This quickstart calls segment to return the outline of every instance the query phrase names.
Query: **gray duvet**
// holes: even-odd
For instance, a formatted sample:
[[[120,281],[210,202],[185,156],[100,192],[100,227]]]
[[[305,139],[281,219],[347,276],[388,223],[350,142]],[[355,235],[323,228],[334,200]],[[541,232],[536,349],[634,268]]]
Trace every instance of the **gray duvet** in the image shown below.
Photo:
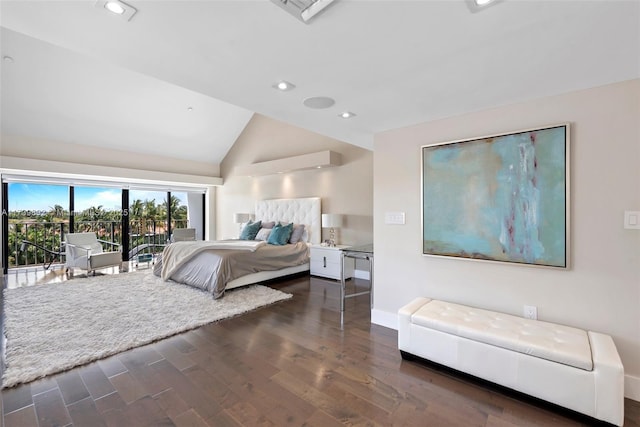
[[[254,251],[227,249],[211,249],[198,252],[189,259],[179,261],[182,265],[176,270],[171,273],[170,280],[192,286],[210,292],[216,300],[224,295],[226,284],[230,281],[246,275],[263,271],[273,271],[288,267],[300,265],[309,262],[309,249],[306,243],[301,242],[282,246],[272,245],[261,246]],[[154,275],[161,277],[164,254],[170,252],[166,250],[154,267]]]

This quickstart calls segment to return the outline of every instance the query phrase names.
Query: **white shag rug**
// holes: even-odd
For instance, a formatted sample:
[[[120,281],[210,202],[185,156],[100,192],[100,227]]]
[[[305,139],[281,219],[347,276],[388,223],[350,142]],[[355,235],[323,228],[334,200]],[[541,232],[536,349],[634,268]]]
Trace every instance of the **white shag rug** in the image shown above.
[[[88,278],[79,278],[59,283],[4,290],[4,303],[6,347],[2,389],[80,365],[222,319],[237,315],[293,296],[261,285],[256,285],[227,291],[222,299],[215,300],[206,292],[173,282],[165,282],[148,271],[144,271]]]

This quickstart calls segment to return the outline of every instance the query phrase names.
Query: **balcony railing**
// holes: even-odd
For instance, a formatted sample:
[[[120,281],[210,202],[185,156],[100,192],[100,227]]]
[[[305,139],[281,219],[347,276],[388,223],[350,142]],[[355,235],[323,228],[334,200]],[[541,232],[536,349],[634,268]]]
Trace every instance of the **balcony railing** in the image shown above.
[[[9,222],[8,233],[8,248],[9,268],[25,267],[53,263],[53,265],[64,263],[64,243],[63,236],[69,232],[69,224],[65,222],[37,222],[32,220],[14,221]],[[144,220],[130,220],[129,245],[131,249],[129,255],[130,259],[137,254],[161,252],[168,239],[166,221]],[[74,226],[74,232],[96,232],[98,239],[122,245],[122,225],[120,221],[77,221]],[[172,229],[188,227],[187,220],[172,220]],[[111,250],[111,245],[105,245],[104,251]],[[24,240],[30,244],[23,244]]]

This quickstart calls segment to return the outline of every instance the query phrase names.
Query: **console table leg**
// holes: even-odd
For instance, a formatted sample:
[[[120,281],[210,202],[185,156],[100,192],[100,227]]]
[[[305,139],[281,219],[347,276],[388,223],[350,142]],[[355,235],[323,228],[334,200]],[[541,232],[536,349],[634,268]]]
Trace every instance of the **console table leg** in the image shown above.
[[[340,304],[340,308],[341,312],[344,312],[345,308],[345,295],[346,291],[345,288],[346,284],[345,275],[345,258],[344,253],[341,252],[341,261],[342,265],[341,272],[342,270],[341,277],[341,287]]]

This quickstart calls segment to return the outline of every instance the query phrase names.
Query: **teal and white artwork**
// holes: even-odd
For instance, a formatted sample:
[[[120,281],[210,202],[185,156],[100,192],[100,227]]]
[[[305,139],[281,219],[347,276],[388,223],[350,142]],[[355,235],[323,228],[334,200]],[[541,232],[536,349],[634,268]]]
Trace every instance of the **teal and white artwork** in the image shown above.
[[[568,263],[567,243],[568,237],[568,124],[552,127],[463,141],[422,146],[423,254],[436,255],[566,268]]]

